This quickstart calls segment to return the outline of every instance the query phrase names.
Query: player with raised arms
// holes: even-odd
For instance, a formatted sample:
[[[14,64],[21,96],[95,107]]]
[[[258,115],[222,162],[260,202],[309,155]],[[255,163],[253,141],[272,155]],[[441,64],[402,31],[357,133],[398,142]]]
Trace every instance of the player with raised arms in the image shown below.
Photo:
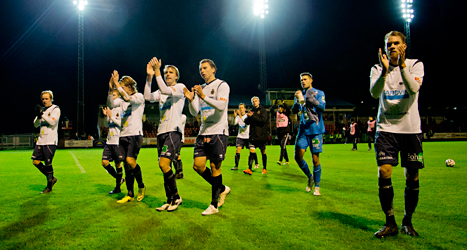
[[[161,75],[160,68],[162,64],[160,59],[153,57],[147,65],[147,80],[144,92],[144,96],[147,101],[159,103],[160,119],[157,136],[157,143],[159,162],[159,166],[163,174],[164,180],[164,184],[167,200],[161,207],[156,208],[157,211],[161,211],[166,210],[170,212],[175,211],[183,201],[178,192],[175,175],[171,167],[171,163],[177,159],[179,150],[180,150],[183,131],[182,120],[182,114],[185,101],[185,97],[183,92],[185,85],[178,82],[180,76],[178,68],[172,65],[166,65],[164,69],[164,80]],[[154,76],[156,77],[156,81],[159,88],[156,92],[151,92],[151,84]]]
[[[123,147],[125,155],[124,160],[126,185],[128,192],[127,196],[118,201],[118,203],[126,203],[134,200],[134,180],[136,179],[138,186],[138,190],[137,201],[142,201],[145,196],[146,187],[143,182],[141,169],[136,161],[143,142],[142,118],[144,112],[145,102],[143,94],[138,93],[136,86],[137,84],[130,76],[124,76],[119,80],[119,74],[115,69],[112,74],[111,79],[113,82],[113,86],[117,88],[124,101],[121,105],[123,113],[122,122],[122,130],[120,136],[119,144]],[[116,103],[112,102],[112,107],[114,107]]]

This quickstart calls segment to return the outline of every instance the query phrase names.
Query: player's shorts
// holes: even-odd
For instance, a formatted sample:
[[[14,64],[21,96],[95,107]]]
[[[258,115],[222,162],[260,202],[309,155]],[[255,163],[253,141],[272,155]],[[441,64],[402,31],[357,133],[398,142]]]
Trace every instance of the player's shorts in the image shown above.
[[[219,160],[224,161],[228,142],[228,136],[219,134],[214,135],[198,135],[196,139],[194,150],[194,158],[199,157],[205,157],[210,160]]]
[[[34,149],[33,154],[31,158],[33,160],[37,160],[44,161],[46,165],[52,164],[52,162],[56,149],[56,145],[36,145]]]
[[[401,167],[422,169],[424,167],[424,163],[422,145],[423,134],[398,134],[379,131],[380,132],[376,132],[376,137],[374,146],[377,160],[377,165],[380,166],[387,164],[394,166],[398,166],[398,156],[400,152],[401,163]]]
[[[249,139],[243,138],[239,138],[238,136],[236,139],[236,145],[237,149],[239,146],[242,150],[244,147],[248,147],[249,143]]]
[[[142,146],[143,140],[143,136],[137,135],[139,136],[130,136],[120,137],[119,142],[120,146],[123,148],[124,154],[124,159],[126,159],[126,157],[130,157],[136,159]]]
[[[309,146],[310,147],[311,153],[322,153],[323,151],[323,135],[321,134],[308,135],[302,134],[298,133],[300,134],[297,134],[295,146],[295,150],[302,149],[306,150]]]
[[[250,150],[253,149],[258,148],[263,151],[267,148],[266,147],[267,141],[259,140],[250,140],[249,145]]]
[[[102,160],[106,160],[110,162],[114,161],[117,163],[124,161],[125,158],[124,157],[125,154],[123,149],[120,145],[110,144],[106,144],[104,147],[102,158]]]
[[[158,153],[159,157],[162,157],[167,158],[171,160],[177,159],[182,144],[181,139],[182,136],[180,132],[176,131],[172,131],[170,132],[165,133],[157,135],[157,143]]]

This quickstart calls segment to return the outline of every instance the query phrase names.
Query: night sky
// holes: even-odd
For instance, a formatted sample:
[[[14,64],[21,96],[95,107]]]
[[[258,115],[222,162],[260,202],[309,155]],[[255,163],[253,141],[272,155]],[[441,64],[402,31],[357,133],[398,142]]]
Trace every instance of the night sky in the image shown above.
[[[218,68],[217,77],[230,83],[231,95],[250,93],[259,96],[258,17],[253,15],[252,0],[161,1],[150,0],[91,0],[84,11],[85,73],[85,120],[87,133],[96,133],[97,105],[105,103],[110,75],[115,68],[122,75],[130,75],[137,81],[140,93],[144,90],[147,63],[154,55],[162,59],[162,63],[176,65],[181,72],[180,82],[190,87],[204,82],[198,72],[198,62],[205,57],[214,60]],[[390,30],[404,31],[404,22],[401,16],[399,1],[299,0],[269,0],[270,14],[264,19],[266,44],[268,88],[300,88],[299,73],[309,70],[314,76],[314,87],[354,104],[378,105],[368,92],[370,67],[378,62],[377,51],[384,46],[383,36]],[[55,93],[54,103],[60,106],[62,115],[74,120],[76,116],[78,60],[78,10],[71,0],[17,0],[1,1],[0,60],[3,111],[0,134],[29,133],[38,131],[33,127],[34,107],[39,101],[40,92],[49,88]],[[464,80],[461,73],[465,71],[459,51],[465,24],[461,15],[462,9],[452,1],[434,0],[415,0],[415,18],[411,24],[412,56],[424,62],[425,68],[424,83],[420,93],[420,106],[466,106],[461,85]]]

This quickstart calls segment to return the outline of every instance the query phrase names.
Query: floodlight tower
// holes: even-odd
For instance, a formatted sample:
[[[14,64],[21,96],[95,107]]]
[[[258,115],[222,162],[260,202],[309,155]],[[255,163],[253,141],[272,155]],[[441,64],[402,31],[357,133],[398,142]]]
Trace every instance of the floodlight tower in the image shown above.
[[[78,79],[77,102],[77,122],[76,124],[78,136],[84,136],[84,30],[83,13],[85,6],[89,3],[85,0],[76,0],[72,2],[77,5],[79,14],[78,23]]]
[[[269,13],[268,6],[268,0],[255,0],[254,2],[253,9],[254,15],[260,17],[259,24],[259,46],[260,80],[260,84],[259,88],[262,93],[266,96],[267,85],[267,81],[266,58],[265,40],[264,27],[264,21],[265,16]]]
[[[413,0],[401,0],[402,4],[401,5],[403,16],[405,23],[404,31],[406,38],[407,50],[406,57],[410,57],[411,55],[411,43],[410,28],[410,24],[412,21],[414,17]]]

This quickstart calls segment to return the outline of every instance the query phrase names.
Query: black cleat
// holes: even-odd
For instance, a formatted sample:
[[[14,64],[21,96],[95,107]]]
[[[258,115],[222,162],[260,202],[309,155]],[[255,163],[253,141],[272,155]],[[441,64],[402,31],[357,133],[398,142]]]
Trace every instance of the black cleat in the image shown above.
[[[414,229],[412,225],[403,225],[402,223],[400,232],[404,234],[408,234],[407,235],[416,237],[420,235],[414,230]]]
[[[183,179],[184,177],[183,172],[178,172],[180,173],[176,173],[175,176],[176,179]]]
[[[385,224],[382,229],[381,229],[374,234],[376,238],[383,238],[389,236],[394,236],[398,234],[398,229],[397,225]]]
[[[109,194],[112,194],[121,193],[121,189],[118,187],[119,188],[116,187],[115,189],[109,192]]]

